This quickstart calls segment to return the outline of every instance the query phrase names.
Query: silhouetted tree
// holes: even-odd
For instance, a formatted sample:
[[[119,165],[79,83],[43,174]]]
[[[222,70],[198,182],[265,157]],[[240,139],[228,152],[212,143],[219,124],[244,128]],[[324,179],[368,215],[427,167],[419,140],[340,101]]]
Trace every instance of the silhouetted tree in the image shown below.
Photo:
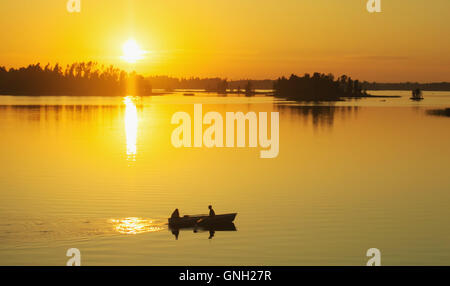
[[[40,95],[44,94],[69,95],[75,94],[92,95],[125,95],[130,79],[136,83],[135,93],[140,94],[147,94],[151,93],[151,88],[150,83],[141,76],[135,74],[129,74],[112,66],[105,67],[101,66],[94,62],[80,63],[75,63],[66,66],[64,71],[58,63],[53,67],[48,63],[43,69],[39,63],[16,69],[12,68],[7,71],[4,67],[0,67],[0,93],[7,94],[21,94]]]
[[[228,84],[227,80],[225,79],[226,80],[222,80],[218,82],[217,87],[217,92],[220,93],[225,93],[227,92]]]
[[[254,93],[251,81],[248,81],[246,86],[245,88],[245,92],[246,96],[249,96],[253,94]]]

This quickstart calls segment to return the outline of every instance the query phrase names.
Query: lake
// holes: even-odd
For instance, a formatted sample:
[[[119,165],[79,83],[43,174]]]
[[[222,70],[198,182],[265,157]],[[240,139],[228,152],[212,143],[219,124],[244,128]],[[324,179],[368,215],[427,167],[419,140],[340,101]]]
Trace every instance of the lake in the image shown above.
[[[106,97],[22,96],[0,96],[0,160],[0,265],[66,265],[66,249],[79,248],[83,265],[366,265],[368,248],[380,248],[382,265],[450,265],[450,177],[449,173],[450,143],[450,117],[430,115],[429,110],[450,108],[450,92],[424,92],[425,100],[418,102],[409,101],[410,91],[372,91],[377,95],[400,95],[400,98],[369,98],[332,103],[312,104],[290,102],[268,96],[229,96],[193,91],[194,96],[184,96],[182,91],[170,95],[139,98]],[[174,125],[170,124],[172,115],[179,110],[192,114],[194,103],[201,103],[205,112],[279,112],[280,145],[278,158],[260,159],[258,148],[174,148],[170,140]],[[218,214],[236,212],[235,231],[216,231],[213,235],[207,231],[180,230],[178,240],[167,225],[167,219],[176,207],[183,214],[207,213],[210,203]]]

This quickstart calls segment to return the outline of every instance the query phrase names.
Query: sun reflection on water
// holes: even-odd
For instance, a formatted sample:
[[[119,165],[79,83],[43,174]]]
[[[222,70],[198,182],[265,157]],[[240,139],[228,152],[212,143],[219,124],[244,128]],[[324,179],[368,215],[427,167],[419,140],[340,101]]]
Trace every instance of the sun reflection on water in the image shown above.
[[[137,142],[138,120],[138,116],[137,109],[136,105],[132,96],[126,96],[123,101],[126,107],[125,110],[125,125],[127,152],[128,160],[135,161],[137,152]]]
[[[135,217],[129,217],[122,219],[112,219],[109,221],[113,224],[114,230],[122,234],[138,234],[150,232],[155,232],[165,229],[159,222],[159,224],[151,220]]]

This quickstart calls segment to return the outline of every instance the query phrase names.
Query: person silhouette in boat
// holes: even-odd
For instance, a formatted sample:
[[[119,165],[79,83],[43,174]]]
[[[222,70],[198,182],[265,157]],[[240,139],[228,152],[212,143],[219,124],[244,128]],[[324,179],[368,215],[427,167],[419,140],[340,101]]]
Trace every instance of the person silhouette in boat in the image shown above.
[[[210,211],[209,212],[209,216],[215,216],[215,212],[210,204],[208,207]]]
[[[174,209],[176,210],[172,213],[171,218],[180,218],[179,212],[178,208],[176,209]]]

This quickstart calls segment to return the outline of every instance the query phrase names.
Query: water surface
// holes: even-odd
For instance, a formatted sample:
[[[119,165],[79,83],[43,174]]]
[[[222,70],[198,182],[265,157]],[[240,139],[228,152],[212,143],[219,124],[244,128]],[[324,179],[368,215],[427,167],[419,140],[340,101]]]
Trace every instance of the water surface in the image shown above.
[[[197,93],[188,97],[181,92],[166,96],[138,98],[100,97],[53,97],[0,96],[0,103],[0,193],[0,265],[65,265],[67,248],[80,248],[83,265],[365,265],[367,248],[375,247],[381,249],[383,265],[450,265],[450,181],[448,162],[450,155],[450,117],[430,115],[427,110],[450,108],[450,92],[424,92],[425,100],[418,102],[409,101],[409,91],[377,91],[372,94],[403,96],[399,98],[372,98],[325,104],[312,104],[288,102],[270,97],[221,96],[213,93]],[[260,159],[260,148],[221,148],[177,149],[172,146],[170,136],[175,127],[169,123],[175,111],[193,112],[193,103],[202,103],[204,111],[231,112],[280,112],[280,153],[276,159]],[[180,231],[177,241],[165,223],[172,210],[178,206],[182,214],[206,213],[210,203],[218,213],[239,212],[235,222],[236,231],[217,231],[210,240],[210,232]]]

